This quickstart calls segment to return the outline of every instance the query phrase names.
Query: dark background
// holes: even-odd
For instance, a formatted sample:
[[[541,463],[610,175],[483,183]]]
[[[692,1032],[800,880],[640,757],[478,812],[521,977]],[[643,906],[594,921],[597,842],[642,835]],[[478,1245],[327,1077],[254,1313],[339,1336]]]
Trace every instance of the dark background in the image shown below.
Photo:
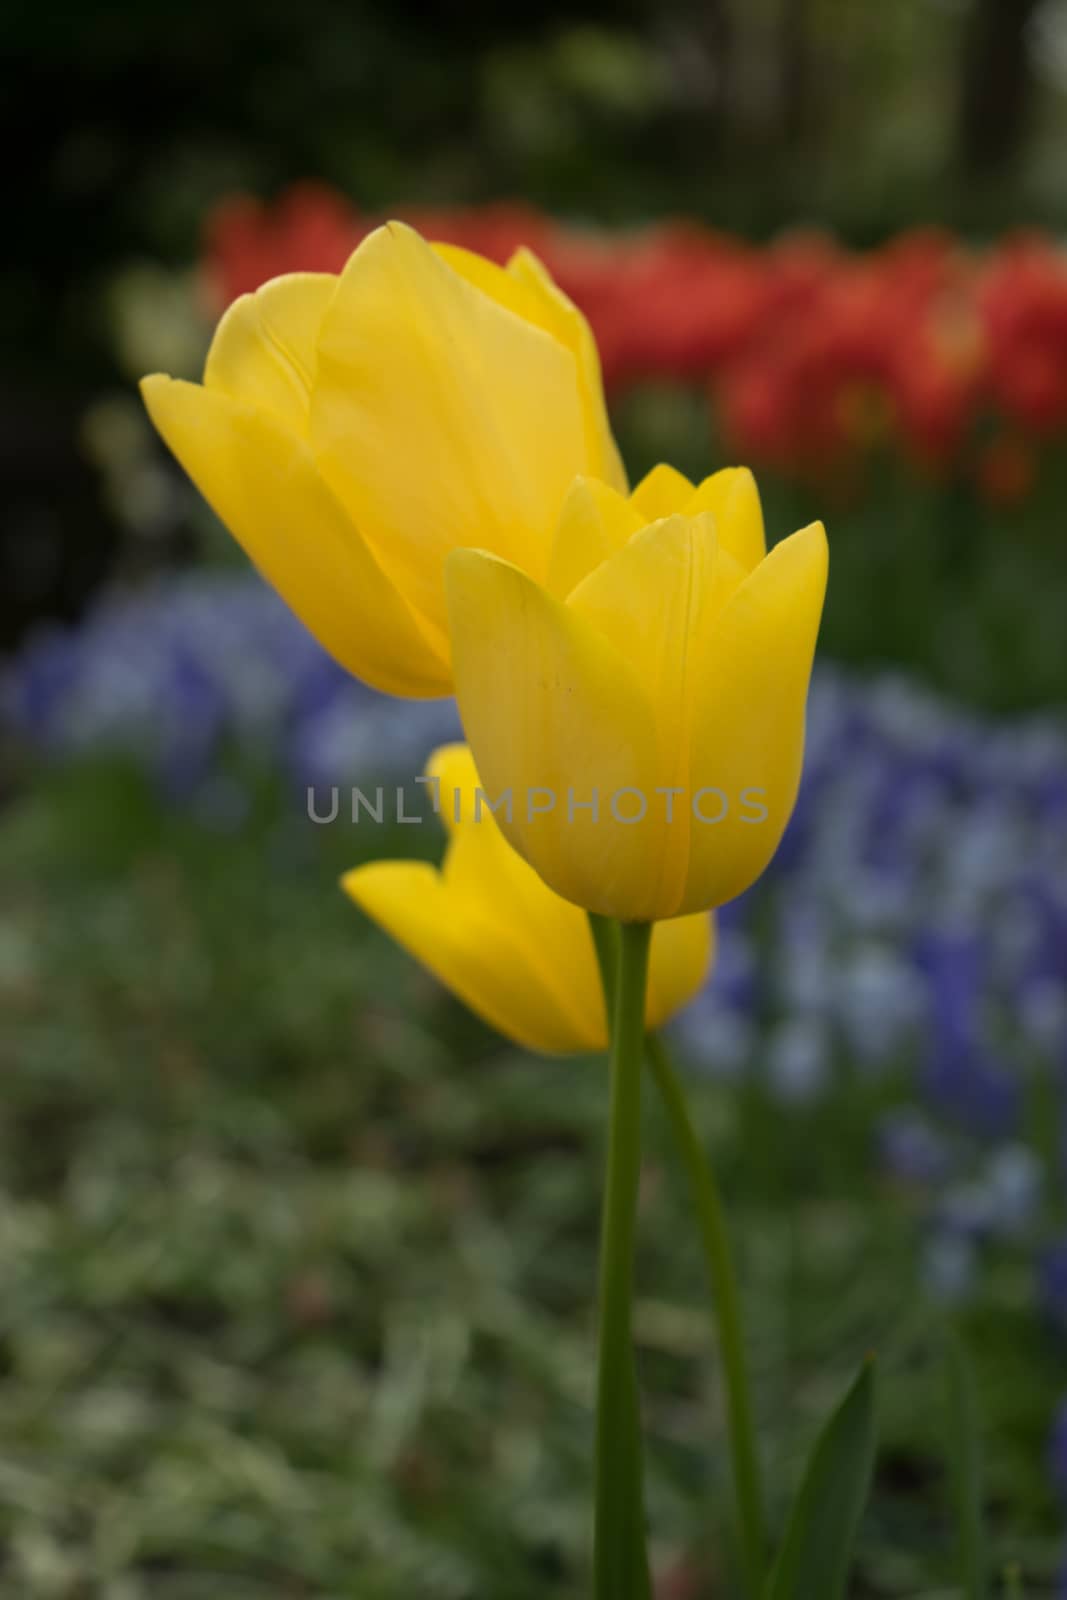
[[[88,591],[121,558],[121,539],[78,438],[79,423],[91,394],[120,382],[108,296],[114,273],[136,261],[183,265],[195,256],[205,209],[234,188],[267,196],[308,175],[329,181],[372,212],[405,202],[452,204],[518,196],[564,216],[610,225],[684,213],[759,240],[792,223],[824,222],[854,245],[875,244],[906,223],[941,222],[981,240],[1018,224],[1060,226],[1067,220],[1067,176],[1061,148],[1067,113],[1067,17],[1057,0],[901,0],[880,7],[847,0],[710,0],[705,4],[564,7],[304,5],[176,4],[10,5],[3,24],[4,124],[11,224],[0,272],[0,317],[7,362],[0,397],[0,435],[6,503],[0,545],[0,642],[10,645],[36,616],[74,613]]]

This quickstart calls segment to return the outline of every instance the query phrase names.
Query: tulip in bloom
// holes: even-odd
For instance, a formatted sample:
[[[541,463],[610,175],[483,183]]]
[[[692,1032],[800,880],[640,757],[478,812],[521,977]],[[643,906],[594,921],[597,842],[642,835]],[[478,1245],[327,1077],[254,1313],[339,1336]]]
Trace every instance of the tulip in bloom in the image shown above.
[[[454,673],[464,727],[487,792],[497,801],[510,790],[513,805],[496,813],[509,840],[557,894],[589,910],[628,921],[657,921],[704,910],[734,898],[763,873],[793,809],[801,769],[807,689],[826,583],[827,547],[821,522],[803,529],[766,553],[755,483],[745,469],[725,469],[697,487],[661,466],[627,499],[602,485],[577,484],[566,502],[545,586],[497,554],[462,549],[448,559],[448,581]]]
[[[521,249],[504,268],[461,248],[428,245],[413,229],[394,223],[374,231],[359,245],[340,274],[295,272],[235,301],[218,324],[201,386],[154,375],[141,388],[153,422],[212,507],[298,616],[349,671],[385,692],[411,696],[446,695],[452,687],[443,579],[444,557],[455,547],[473,545],[491,551],[542,583],[562,501],[576,474],[591,474],[624,489],[624,473],[607,423],[597,351],[587,323],[530,253]]]
[[[550,1054],[604,1049],[608,1039],[600,977],[587,918],[577,907],[553,893],[507,843],[488,808],[475,803],[480,781],[467,746],[450,744],[433,753],[426,774],[437,781],[441,815],[451,834],[442,870],[421,862],[376,862],[354,869],[342,881],[347,894],[370,916],[486,1021],[523,1047]],[[650,1028],[658,1027],[691,999],[705,980],[712,953],[713,921],[706,913],[663,924],[654,931],[645,1015]]]

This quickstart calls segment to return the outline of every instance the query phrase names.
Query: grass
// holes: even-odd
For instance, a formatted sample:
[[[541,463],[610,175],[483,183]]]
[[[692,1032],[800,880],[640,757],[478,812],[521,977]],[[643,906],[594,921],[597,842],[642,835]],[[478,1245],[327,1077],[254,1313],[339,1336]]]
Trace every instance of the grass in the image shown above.
[[[363,922],[335,888],[340,868],[398,843],[347,828],[308,829],[268,787],[243,833],[216,836],[161,808],[135,777],[112,766],[51,777],[0,815],[0,1064],[5,1079],[0,1136],[0,1596],[32,1600],[574,1600],[587,1593],[591,1487],[595,1261],[607,1081],[599,1061],[533,1061],[489,1033]],[[864,1351],[877,1347],[884,1367],[883,1437],[873,1501],[862,1528],[857,1597],[952,1593],[936,1316],[916,1290],[916,1220],[872,1160],[870,1127],[879,1102],[908,1095],[906,1068],[894,1084],[846,1082],[824,1106],[785,1110],[759,1084],[695,1083],[695,1112],[717,1163],[735,1228],[774,1524],[779,1527],[807,1445]],[[665,1126],[649,1095],[636,1314],[647,1429],[654,1556],[664,1598],[730,1596],[724,1439],[700,1264]],[[1047,1594],[1058,1555],[1056,1514],[1042,1456],[1062,1360],[1035,1318],[1027,1264],[1007,1256],[993,1264],[964,1328],[977,1359],[994,1553],[1021,1561],[1031,1595]],[[436,854],[438,840],[406,827],[402,848]]]

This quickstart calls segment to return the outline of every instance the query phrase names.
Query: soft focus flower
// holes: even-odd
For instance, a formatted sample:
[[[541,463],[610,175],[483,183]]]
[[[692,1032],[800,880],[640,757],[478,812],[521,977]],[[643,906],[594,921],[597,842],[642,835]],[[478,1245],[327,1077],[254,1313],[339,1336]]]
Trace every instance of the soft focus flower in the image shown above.
[[[292,184],[272,206],[251,195],[237,194],[225,197],[208,213],[204,228],[202,272],[206,299],[216,316],[239,296],[253,292],[269,280],[291,272],[339,272],[366,231],[346,198],[323,183],[308,181]]]
[[[346,668],[379,689],[412,697],[446,694],[451,685],[443,583],[443,558],[456,546],[473,544],[492,552],[542,582],[562,500],[576,475],[591,474],[623,489],[623,471],[607,424],[596,348],[587,324],[532,255],[520,250],[505,269],[460,248],[430,245],[406,225],[390,224],[365,238],[340,275],[302,272],[280,277],[234,302],[218,326],[200,386],[155,374],[142,384],[146,405],[159,431],[216,512],[297,614]]]
[[[788,234],[761,250],[692,222],[674,221],[617,234],[560,223],[528,206],[504,203],[471,208],[407,209],[403,217],[423,234],[503,264],[523,245],[535,251],[561,289],[589,320],[609,391],[653,379],[706,385],[720,434],[736,454],[811,479],[838,477],[851,487],[861,479],[864,460],[895,445],[928,471],[960,466],[971,476],[971,453],[987,415],[1030,446],[1067,427],[1067,253],[1039,233],[1008,238],[979,254],[939,229],[908,230],[873,250],[851,253],[818,233]],[[285,271],[339,271],[350,252],[379,222],[324,186],[303,183],[268,206],[244,196],[226,200],[208,218],[202,272],[217,307]],[[977,485],[993,499],[1015,500],[1029,493],[1031,477],[995,452],[989,468],[980,456]]]
[[[979,454],[976,466],[976,478],[987,500],[997,505],[1014,506],[1027,498],[1033,488],[1036,476],[1036,462],[1033,447],[1016,435],[1005,433],[989,441]]]
[[[449,830],[449,843],[441,870],[420,861],[375,862],[353,870],[342,879],[345,890],[361,908],[491,1025],[524,1047],[554,1054],[601,1049],[607,1045],[607,1025],[595,953],[587,919],[579,909],[552,892],[511,848],[479,796],[479,779],[468,747],[454,743],[433,753],[426,774],[436,782],[440,813]],[[652,944],[646,1014],[649,1028],[658,1027],[689,1001],[705,980],[712,953],[713,923],[706,913],[657,926]]]
[[[744,469],[725,469],[696,488],[672,469],[659,466],[626,500],[611,491],[578,485],[564,508],[547,588],[498,555],[458,550],[448,563],[449,603],[457,693],[464,727],[490,794],[512,791],[514,804],[500,814],[506,836],[557,892],[588,909],[627,920],[658,920],[723,904],[754,882],[770,861],[792,809],[801,769],[807,688],[826,581],[827,553],[823,525],[815,523],[765,553],[762,519],[753,479]]]
[[[1040,434],[1050,434],[1067,424],[1067,265],[1063,253],[1039,235],[1029,235],[1007,242],[991,264],[982,285],[981,300],[990,352],[990,381],[996,398],[1009,417]]]
[[[976,1265],[976,1247],[973,1239],[964,1233],[946,1230],[932,1235],[926,1242],[922,1261],[923,1276],[931,1293],[940,1300],[951,1304],[966,1299],[973,1285]]]
[[[888,1113],[878,1127],[878,1140],[881,1156],[888,1171],[893,1178],[909,1186],[930,1187],[943,1180],[950,1170],[950,1160],[943,1137],[917,1109],[911,1107]]]

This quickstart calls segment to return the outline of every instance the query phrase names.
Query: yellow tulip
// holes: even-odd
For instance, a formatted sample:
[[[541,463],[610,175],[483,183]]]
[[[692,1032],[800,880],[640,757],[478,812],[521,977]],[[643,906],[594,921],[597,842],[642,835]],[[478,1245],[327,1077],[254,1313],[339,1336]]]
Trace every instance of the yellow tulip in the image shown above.
[[[486,1021],[523,1047],[551,1054],[605,1049],[607,1029],[599,972],[587,919],[577,907],[553,893],[507,843],[489,809],[478,799],[479,779],[467,746],[450,744],[433,753],[426,774],[436,782],[440,813],[450,833],[442,869],[420,862],[375,862],[350,871],[341,881],[346,892],[375,921]],[[647,1026],[658,1027],[693,997],[706,977],[712,954],[713,921],[704,913],[663,924],[654,932],[646,1007]]]
[[[578,483],[566,499],[544,586],[495,553],[457,550],[446,564],[454,673],[464,727],[490,798],[512,797],[497,815],[510,842],[556,893],[589,910],[631,922],[672,918],[724,904],[748,887],[769,864],[793,808],[802,764],[806,697],[826,583],[827,549],[822,523],[812,524],[766,552],[758,496],[748,471],[727,468],[698,487],[661,466],[628,499],[601,484]]]
[[[280,277],[234,302],[218,325],[200,385],[152,375],[141,386],[154,425],[218,515],[299,617],[348,670],[381,690],[407,696],[447,695],[452,687],[443,576],[444,557],[455,547],[473,545],[494,552],[542,583],[561,504],[576,474],[590,474],[624,490],[626,480],[607,422],[597,350],[587,323],[529,251],[521,250],[504,268],[455,247],[431,246],[410,228],[393,222],[366,237],[339,275],[301,273]]]

